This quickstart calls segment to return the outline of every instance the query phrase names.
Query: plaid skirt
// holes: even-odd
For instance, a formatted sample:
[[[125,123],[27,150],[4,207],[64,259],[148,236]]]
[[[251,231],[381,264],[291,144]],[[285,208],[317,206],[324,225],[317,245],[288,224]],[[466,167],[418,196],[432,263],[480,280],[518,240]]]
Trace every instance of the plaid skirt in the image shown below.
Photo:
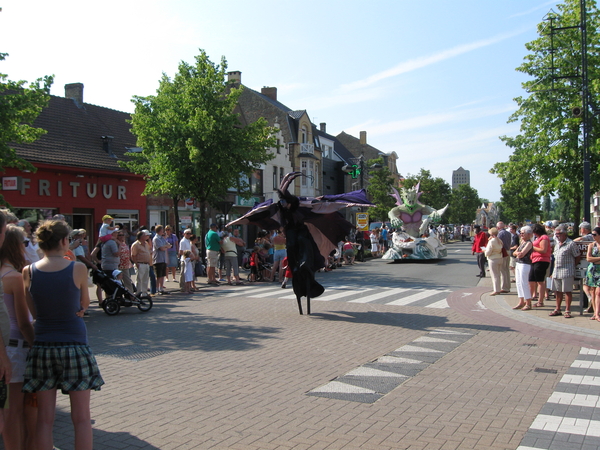
[[[35,342],[28,355],[24,378],[23,392],[34,392],[60,388],[65,394],[71,391],[99,390],[104,383],[94,356],[88,344],[52,342],[54,343]]]

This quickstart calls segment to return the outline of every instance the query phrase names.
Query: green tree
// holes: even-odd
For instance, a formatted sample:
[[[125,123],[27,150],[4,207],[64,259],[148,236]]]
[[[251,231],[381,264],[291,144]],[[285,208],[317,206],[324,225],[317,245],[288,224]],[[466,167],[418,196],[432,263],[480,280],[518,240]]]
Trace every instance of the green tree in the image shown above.
[[[477,190],[466,184],[461,184],[456,189],[452,189],[450,204],[447,214],[449,223],[458,224],[470,224],[476,219],[476,210],[480,207],[482,202],[478,195]]]
[[[193,65],[181,61],[176,75],[172,78],[163,73],[156,95],[144,97],[134,96],[135,112],[132,117],[132,131],[137,137],[137,144],[143,151],[132,155],[131,161],[124,162],[123,166],[135,173],[144,174],[147,182],[144,194],[165,194],[172,197],[177,221],[177,203],[181,198],[192,197],[200,203],[202,236],[207,226],[204,214],[206,204],[214,206],[225,198],[229,189],[236,186],[243,195],[249,195],[249,177],[264,163],[273,158],[268,149],[276,145],[273,128],[268,127],[264,118],[245,126],[241,125],[239,115],[234,112],[241,90],[227,82],[227,63],[223,57],[220,65],[213,64],[201,49]]]
[[[390,169],[385,165],[382,157],[367,161],[366,167],[371,167],[377,164],[382,167],[378,169],[370,169],[369,174],[369,182],[367,187],[367,191],[376,207],[369,208],[369,214],[371,218],[376,221],[387,221],[389,211],[394,207],[395,203],[394,198],[390,196],[394,182]]]
[[[421,203],[436,209],[441,209],[450,203],[452,190],[450,185],[443,179],[439,177],[433,178],[430,171],[421,168],[419,173],[416,175],[409,174],[404,180],[402,184],[404,188],[410,188],[420,183],[419,189],[422,193],[419,199]]]
[[[29,143],[33,142],[47,132],[43,129],[34,127],[32,124],[50,100],[50,88],[53,82],[53,76],[46,76],[31,83],[22,80],[18,81],[12,81],[8,79],[8,75],[0,73],[0,170],[10,167],[25,170],[36,171],[35,167],[17,155],[16,151],[11,147],[11,143]],[[0,62],[6,58],[7,54],[0,52]]]
[[[516,137],[502,136],[501,140],[514,151],[507,162],[496,163],[491,171],[503,179],[504,194],[502,199],[505,206],[521,218],[525,216],[532,218],[539,210],[539,200],[537,208],[526,213],[521,208],[535,196],[556,195],[562,199],[572,199],[575,217],[581,217],[583,185],[583,158],[581,146],[580,118],[573,116],[573,108],[582,106],[581,50],[579,0],[566,0],[557,6],[559,13],[550,13],[545,21],[538,25],[539,38],[525,45],[529,53],[517,70],[532,78],[521,85],[528,95],[515,98],[518,108],[509,118],[509,122],[520,122],[520,132]],[[587,25],[588,76],[591,81],[590,94],[592,104],[598,105],[600,85],[597,81],[600,77],[600,20],[595,1],[588,0]],[[597,191],[600,186],[598,141],[592,138],[590,151],[591,155],[591,191]],[[596,120],[592,125],[591,136],[598,136],[599,126]],[[562,29],[551,34],[551,26]]]
[[[533,183],[525,183],[518,185],[514,183],[505,182],[501,186],[501,204],[500,215],[502,220],[507,223],[512,222],[520,223],[529,220],[535,220],[535,216],[540,213],[540,200],[537,192],[537,186]]]

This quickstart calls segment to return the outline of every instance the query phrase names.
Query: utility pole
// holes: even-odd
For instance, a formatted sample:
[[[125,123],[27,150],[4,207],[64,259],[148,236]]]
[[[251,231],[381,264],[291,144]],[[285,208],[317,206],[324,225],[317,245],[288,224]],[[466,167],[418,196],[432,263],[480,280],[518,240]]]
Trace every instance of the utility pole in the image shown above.
[[[580,23],[578,26],[560,27],[554,27],[553,23],[554,17],[549,17],[551,33],[552,77],[553,81],[562,78],[581,78],[581,100],[582,104],[581,109],[577,108],[573,108],[573,116],[581,118],[582,124],[582,144],[583,174],[583,215],[585,221],[590,222],[590,200],[591,196],[590,175],[590,155],[589,148],[590,144],[589,81],[588,77],[587,44],[587,15],[586,0],[580,0]],[[581,62],[581,75],[556,76],[554,73],[554,32],[577,28],[580,30]]]

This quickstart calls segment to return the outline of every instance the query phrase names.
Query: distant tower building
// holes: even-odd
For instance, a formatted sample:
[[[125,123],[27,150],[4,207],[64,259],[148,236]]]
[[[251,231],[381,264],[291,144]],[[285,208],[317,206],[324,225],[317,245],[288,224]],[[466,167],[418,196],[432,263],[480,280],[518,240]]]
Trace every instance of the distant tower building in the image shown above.
[[[452,172],[452,189],[456,189],[460,185],[465,184],[470,185],[470,170],[465,170],[462,166]]]

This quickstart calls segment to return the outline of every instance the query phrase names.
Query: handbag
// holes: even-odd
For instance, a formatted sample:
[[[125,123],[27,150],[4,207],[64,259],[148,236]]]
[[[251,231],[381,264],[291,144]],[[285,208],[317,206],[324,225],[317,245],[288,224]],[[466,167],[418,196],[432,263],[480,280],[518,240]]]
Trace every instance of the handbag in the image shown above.
[[[508,253],[504,247],[502,247],[502,256],[503,258],[508,256]]]

